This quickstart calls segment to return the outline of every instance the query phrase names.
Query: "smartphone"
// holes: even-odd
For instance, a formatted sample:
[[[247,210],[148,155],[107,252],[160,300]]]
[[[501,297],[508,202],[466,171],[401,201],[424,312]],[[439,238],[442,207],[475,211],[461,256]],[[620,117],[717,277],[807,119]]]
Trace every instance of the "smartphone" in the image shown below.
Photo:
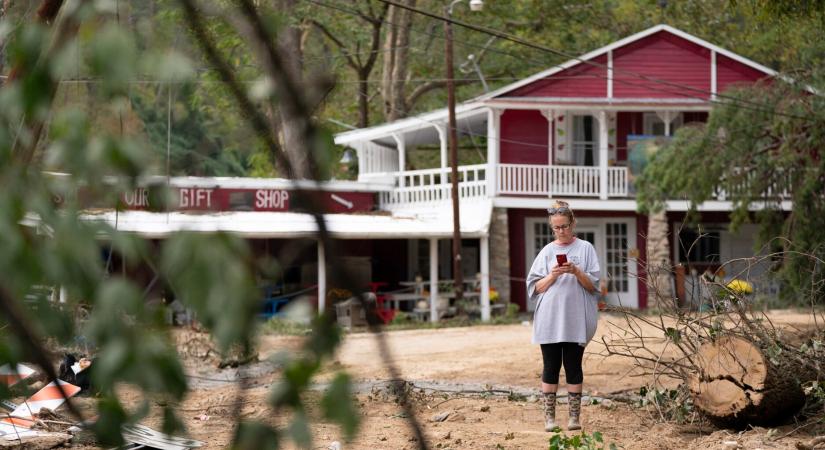
[[[565,254],[556,254],[555,257],[556,255],[557,264],[560,266],[566,263],[567,263],[567,258]]]

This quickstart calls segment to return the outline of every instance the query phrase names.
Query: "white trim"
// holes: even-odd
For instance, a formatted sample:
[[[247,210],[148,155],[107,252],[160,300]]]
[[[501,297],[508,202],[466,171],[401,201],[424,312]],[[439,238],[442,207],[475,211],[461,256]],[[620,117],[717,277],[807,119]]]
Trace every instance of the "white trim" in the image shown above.
[[[613,53],[611,49],[607,53],[608,62],[607,65],[607,97],[611,99],[613,98],[613,79],[614,75],[613,70]]]
[[[404,133],[421,130],[432,127],[434,123],[444,123],[447,119],[447,108],[442,108],[425,113],[372,127],[338,133],[334,137],[334,142],[339,145],[348,145],[353,143],[387,137],[393,133]],[[457,121],[478,115],[486,114],[487,110],[484,104],[471,100],[456,106],[456,117]]]
[[[603,104],[607,106],[614,104],[619,104],[623,105],[627,104],[652,105],[670,104],[678,106],[703,106],[709,109],[712,107],[707,100],[694,98],[618,98],[596,97],[498,97],[500,98],[488,100],[485,105],[496,105],[501,102],[507,102],[505,101],[556,104],[566,105],[572,103],[583,103],[597,105],[600,109]]]
[[[716,52],[712,50],[711,53],[711,100],[716,100],[717,95],[717,61]]]
[[[169,187],[174,188],[233,189],[292,189],[296,188],[334,192],[383,192],[393,188],[383,184],[342,180],[319,181],[309,180],[295,180],[280,178],[223,177],[191,177],[169,177]],[[162,183],[165,187],[167,180],[165,176],[151,176],[138,177],[137,187],[143,187]],[[101,181],[113,185],[123,180],[117,177],[107,176]],[[44,173],[49,176],[71,177],[71,174],[53,173]]]
[[[618,211],[635,212],[637,205],[634,199],[622,200],[602,200],[581,198],[575,200],[575,210],[600,211]],[[547,209],[547,199],[540,197],[527,198],[521,197],[500,197],[493,198],[493,207],[500,208]],[[732,202],[726,201],[706,201],[696,208],[700,211],[715,211],[730,212],[732,208]],[[668,211],[684,212],[688,210],[689,202],[680,200],[669,200],[666,207]],[[790,211],[792,207],[792,201],[782,201],[780,205],[783,211]],[[754,211],[764,209],[764,206],[752,205],[750,210]]]
[[[636,204],[635,200],[609,200],[583,199],[575,199],[575,210],[603,211],[621,211],[636,212]],[[538,197],[529,198],[523,197],[497,197],[493,199],[493,206],[499,208],[539,209],[544,210],[548,207],[548,202],[546,198]]]

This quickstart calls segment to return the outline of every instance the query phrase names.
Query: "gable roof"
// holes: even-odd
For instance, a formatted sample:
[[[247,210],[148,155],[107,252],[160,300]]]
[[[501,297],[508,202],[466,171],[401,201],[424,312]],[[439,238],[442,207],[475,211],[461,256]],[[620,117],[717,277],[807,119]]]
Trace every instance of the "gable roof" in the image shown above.
[[[778,76],[778,72],[765,66],[685,32],[665,24],[660,24],[619,40],[541,72],[535,74],[517,82],[504,86],[494,91],[475,98],[470,101],[481,101],[498,97],[532,83],[578,65],[587,64],[591,60],[612,51],[662,31],[667,32],[722,55],[771,76]]]

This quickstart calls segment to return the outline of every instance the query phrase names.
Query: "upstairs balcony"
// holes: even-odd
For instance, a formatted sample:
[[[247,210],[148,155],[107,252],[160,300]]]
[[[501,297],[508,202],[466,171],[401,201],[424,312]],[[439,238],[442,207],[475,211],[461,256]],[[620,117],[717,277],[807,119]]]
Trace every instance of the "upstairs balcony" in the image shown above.
[[[459,198],[463,200],[508,197],[542,198],[553,197],[611,200],[626,200],[635,198],[635,190],[632,182],[633,178],[628,167],[558,166],[519,164],[498,164],[491,170],[489,164],[479,164],[458,167]],[[396,210],[411,206],[435,205],[450,201],[452,189],[450,167],[398,172],[384,175],[385,179],[393,179],[392,188],[380,193],[379,198],[380,208],[386,210]],[[746,189],[748,184],[756,181],[746,176],[729,189],[717,188],[713,200],[728,201]],[[790,199],[789,182],[782,177],[768,185],[767,194],[785,200]]]

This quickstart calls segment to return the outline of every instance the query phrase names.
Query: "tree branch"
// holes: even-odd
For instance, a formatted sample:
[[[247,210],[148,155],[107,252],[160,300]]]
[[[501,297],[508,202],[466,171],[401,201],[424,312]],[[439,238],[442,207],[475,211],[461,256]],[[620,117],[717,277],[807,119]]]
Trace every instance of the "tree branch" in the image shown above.
[[[432,81],[420,84],[412,92],[406,101],[406,110],[412,110],[415,103],[425,94],[431,91],[445,87],[446,87],[446,80],[439,80],[437,81]],[[471,84],[476,82],[476,80],[463,79],[461,80],[455,80],[453,84],[457,87]]]
[[[339,39],[323,24],[313,19],[309,21],[313,26],[319,30],[331,41],[339,47],[349,66],[359,72],[362,68],[360,62],[355,60],[349,52],[349,50],[345,44]]]

